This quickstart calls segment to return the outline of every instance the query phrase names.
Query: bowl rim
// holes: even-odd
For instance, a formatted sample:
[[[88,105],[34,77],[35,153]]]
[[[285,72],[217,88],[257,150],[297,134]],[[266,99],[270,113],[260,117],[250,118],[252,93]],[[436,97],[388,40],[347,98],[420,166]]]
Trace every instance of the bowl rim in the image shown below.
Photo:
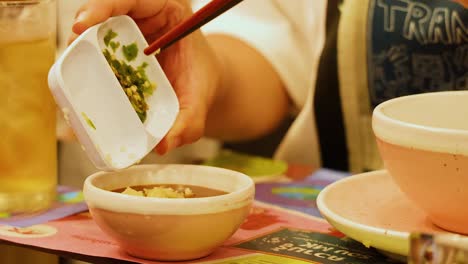
[[[468,137],[468,130],[452,128],[444,128],[426,125],[416,124],[401,120],[391,116],[385,113],[385,109],[396,105],[397,104],[404,103],[418,98],[440,96],[446,97],[463,95],[468,96],[468,91],[442,91],[438,92],[432,92],[402,96],[391,99],[384,102],[375,107],[372,114],[372,128],[375,136],[381,140],[398,145],[402,145],[413,148],[418,148],[433,151],[446,152],[454,154],[463,154],[468,155],[468,146],[461,145],[460,142],[466,141]]]
[[[133,196],[114,192],[95,186],[93,181],[98,178],[120,173],[117,171],[102,171],[94,173],[86,178],[83,189],[85,200],[89,207],[125,213],[147,214],[165,214],[188,215],[220,212],[232,209],[239,208],[252,202],[255,191],[255,185],[252,178],[242,173],[235,171],[222,168],[201,165],[179,164],[146,164],[142,165],[136,165],[121,171],[126,171],[131,169],[149,171],[154,168],[175,167],[188,167],[198,169],[224,172],[224,175],[233,175],[241,178],[246,182],[239,189],[225,194],[207,197],[192,198],[186,199],[175,199],[152,197],[145,197]],[[108,204],[98,198],[103,198],[112,199],[114,205]],[[190,212],[183,210],[175,210],[180,207],[187,208],[191,208]],[[134,205],[138,207],[129,206],[125,207],[124,205]],[[215,207],[219,207],[218,211]]]
[[[370,246],[404,255],[407,250],[406,246],[401,248],[401,244],[409,239],[409,232],[393,230],[386,228],[367,225],[345,217],[341,215],[328,206],[327,200],[329,193],[339,186],[354,181],[359,181],[364,178],[380,176],[387,173],[388,174],[387,170],[383,169],[353,175],[342,179],[326,186],[319,194],[317,198],[317,206],[322,215],[337,229],[354,239]],[[386,239],[391,239],[394,244],[392,248],[389,248],[390,243],[382,243],[382,236]],[[369,237],[373,237],[371,241],[367,241]]]
[[[461,129],[443,128],[433,126],[423,125],[416,124],[405,121],[391,117],[384,113],[384,109],[398,103],[401,103],[407,101],[413,100],[416,98],[426,97],[443,96],[453,96],[456,94],[464,94],[468,95],[468,91],[441,91],[439,92],[431,92],[411,95],[407,95],[390,99],[384,102],[377,105],[373,111],[373,115],[381,119],[388,121],[393,122],[402,126],[408,126],[417,129],[427,129],[437,131],[448,132],[452,132],[463,133],[468,135],[468,130]]]

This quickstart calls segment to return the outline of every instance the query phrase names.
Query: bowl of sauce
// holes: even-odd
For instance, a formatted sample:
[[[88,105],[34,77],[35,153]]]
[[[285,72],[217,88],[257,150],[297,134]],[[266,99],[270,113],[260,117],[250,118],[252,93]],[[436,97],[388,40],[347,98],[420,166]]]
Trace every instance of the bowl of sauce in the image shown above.
[[[225,242],[239,227],[243,223],[249,212],[254,198],[254,181],[246,175],[235,171],[215,167],[196,165],[175,165],[138,165],[120,171],[110,172],[98,172],[88,177],[84,184],[84,196],[94,220],[101,229],[115,240],[123,250],[132,256],[151,260],[178,261],[200,258],[208,255]]]

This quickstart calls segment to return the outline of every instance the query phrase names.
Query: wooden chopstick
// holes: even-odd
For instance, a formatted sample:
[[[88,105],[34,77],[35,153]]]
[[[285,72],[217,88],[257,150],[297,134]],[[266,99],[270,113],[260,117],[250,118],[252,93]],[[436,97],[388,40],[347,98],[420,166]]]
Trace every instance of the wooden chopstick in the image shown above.
[[[163,50],[184,37],[203,26],[205,24],[228,10],[236,5],[243,0],[212,0],[212,1],[200,9],[198,11],[162,36],[149,45],[149,46],[143,50],[146,55],[150,55]]]

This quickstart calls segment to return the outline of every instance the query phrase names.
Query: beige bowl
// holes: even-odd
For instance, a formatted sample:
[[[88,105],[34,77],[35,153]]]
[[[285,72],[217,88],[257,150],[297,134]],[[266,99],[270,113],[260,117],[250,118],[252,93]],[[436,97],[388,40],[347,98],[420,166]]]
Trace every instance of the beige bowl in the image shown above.
[[[101,229],[117,241],[121,248],[131,255],[140,258],[159,260],[188,260],[202,257],[211,253],[234,233],[243,222],[248,214],[254,198],[254,183],[250,177],[235,171],[206,166],[186,165],[139,165],[117,172],[99,172],[88,177],[84,184],[84,196],[94,220]],[[140,197],[126,195],[109,191],[129,186],[146,185],[148,184],[178,184],[195,185],[225,191],[229,194],[202,198],[175,199]]]
[[[426,212],[433,223],[447,230],[461,233],[468,234],[468,91],[458,91],[456,92],[444,92],[430,93],[396,98],[385,102],[376,107],[373,114],[373,129],[377,139],[378,146],[386,168],[402,191],[413,201]]]

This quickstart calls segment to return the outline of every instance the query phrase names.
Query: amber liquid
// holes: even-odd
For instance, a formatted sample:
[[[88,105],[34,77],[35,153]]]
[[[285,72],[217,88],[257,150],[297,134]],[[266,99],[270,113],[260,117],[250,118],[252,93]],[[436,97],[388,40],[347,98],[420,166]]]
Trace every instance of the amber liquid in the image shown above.
[[[30,41],[0,42],[0,185],[0,212],[30,212],[47,208],[54,201],[57,177],[55,104],[48,88],[47,80],[48,72],[55,59],[55,42],[52,38]]]
[[[142,191],[145,189],[151,189],[155,187],[167,187],[171,188],[175,190],[183,189],[187,188],[191,189],[195,196],[186,198],[201,198],[206,197],[217,196],[227,194],[227,192],[200,186],[193,185],[189,185],[167,184],[156,184],[154,185],[147,185],[129,186],[133,189],[137,191]],[[121,189],[112,190],[115,192],[119,192],[119,193],[123,192],[126,188],[119,188]]]

